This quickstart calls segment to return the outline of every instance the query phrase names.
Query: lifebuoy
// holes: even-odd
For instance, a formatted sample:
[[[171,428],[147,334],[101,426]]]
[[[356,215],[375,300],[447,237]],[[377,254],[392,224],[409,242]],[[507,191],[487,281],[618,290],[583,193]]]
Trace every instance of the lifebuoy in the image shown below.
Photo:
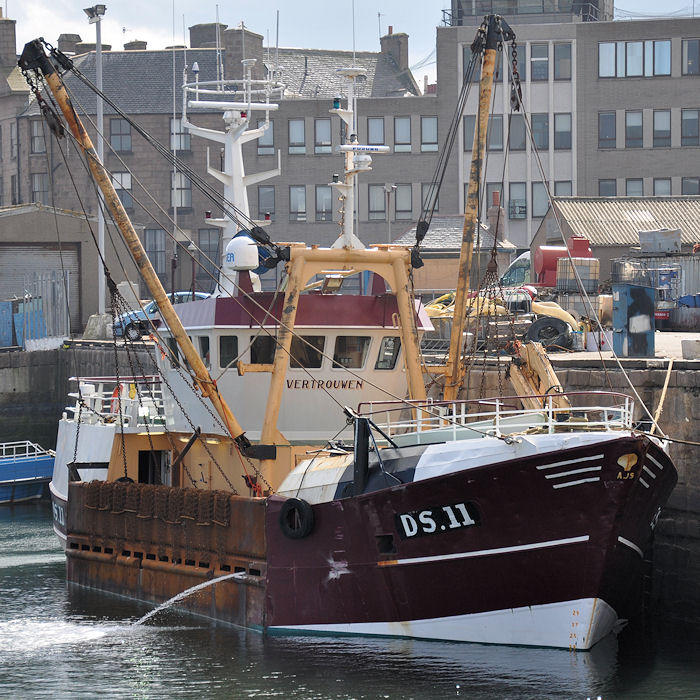
[[[279,520],[281,529],[284,535],[291,539],[300,539],[305,537],[310,534],[313,529],[314,523],[314,514],[310,504],[301,499],[291,498],[283,502],[280,512]]]
[[[110,413],[119,413],[119,398],[122,388],[122,384],[117,384],[112,393],[111,401],[110,406]]]

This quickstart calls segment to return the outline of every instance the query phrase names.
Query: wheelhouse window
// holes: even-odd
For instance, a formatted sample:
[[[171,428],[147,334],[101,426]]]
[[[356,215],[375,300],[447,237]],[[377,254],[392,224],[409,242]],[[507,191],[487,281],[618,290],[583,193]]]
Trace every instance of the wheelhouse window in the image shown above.
[[[368,117],[367,122],[368,139],[367,143],[371,145],[384,145],[384,117]]]
[[[682,75],[700,75],[700,39],[688,39],[682,41]]]
[[[598,147],[602,149],[616,148],[616,115],[614,111],[612,112],[602,112],[598,114]]]
[[[117,152],[131,152],[132,148],[131,131],[131,125],[125,119],[117,118],[110,119],[110,144],[113,150]]]
[[[303,117],[302,119],[290,119],[288,122],[288,133],[289,141],[288,150],[289,154],[305,154],[305,125]]]
[[[274,145],[274,123],[271,119],[267,128],[261,136],[257,140],[257,153],[259,156],[266,155],[274,155],[275,150]],[[257,128],[262,128],[267,122],[263,119],[257,121]]]
[[[333,216],[332,205],[332,190],[331,186],[325,185],[316,185],[315,190],[315,202],[316,210],[315,215],[316,221],[332,221]]]
[[[290,368],[302,368],[317,369],[321,367],[323,358],[323,354],[325,343],[325,336],[293,336],[290,351],[291,355],[290,362]]]
[[[421,116],[421,152],[434,152],[438,150],[438,120],[437,116]]]
[[[199,346],[199,354],[208,370],[211,367],[210,360],[210,341],[209,336],[198,336]]]
[[[700,145],[700,132],[699,128],[700,118],[700,110],[696,109],[683,109],[681,113],[681,146],[695,146]]]
[[[306,221],[306,190],[305,186],[289,186],[289,221]]]
[[[330,118],[321,118],[315,119],[314,126],[314,152],[317,154],[331,153],[331,122]]]
[[[399,355],[401,344],[400,338],[396,336],[384,336],[381,341],[378,356],[375,365],[375,369],[380,370],[392,370],[395,368]]]
[[[370,345],[370,337],[364,336],[338,336],[336,339],[333,360],[333,368],[337,368],[341,367],[346,368],[359,369],[364,366],[367,355]]]
[[[233,366],[238,357],[238,337],[234,335],[223,335],[219,337],[219,365],[222,370]]]
[[[411,122],[410,117],[394,117],[394,152],[411,152]]]
[[[251,344],[250,351],[252,364],[272,364],[274,361],[274,357],[276,349],[276,342],[275,337],[265,334],[261,334],[251,338]]]

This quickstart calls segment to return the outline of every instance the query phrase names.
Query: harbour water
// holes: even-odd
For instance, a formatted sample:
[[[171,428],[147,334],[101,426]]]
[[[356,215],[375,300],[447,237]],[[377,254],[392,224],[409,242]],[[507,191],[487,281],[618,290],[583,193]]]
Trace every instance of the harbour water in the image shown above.
[[[700,697],[700,632],[657,624],[643,629],[629,627],[617,638],[604,639],[591,653],[402,640],[323,637],[268,637],[164,609],[141,626],[133,624],[152,609],[137,602],[65,585],[64,557],[53,534],[48,504],[0,508],[0,696],[19,698],[346,698],[575,698],[691,699]]]

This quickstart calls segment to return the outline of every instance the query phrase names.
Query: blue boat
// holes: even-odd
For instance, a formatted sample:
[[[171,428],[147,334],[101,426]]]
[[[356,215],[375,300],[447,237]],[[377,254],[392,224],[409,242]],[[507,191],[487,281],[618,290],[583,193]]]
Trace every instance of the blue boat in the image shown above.
[[[36,500],[48,495],[47,486],[52,476],[55,454],[54,450],[46,450],[32,441],[15,441],[11,442],[0,443],[0,505]]]

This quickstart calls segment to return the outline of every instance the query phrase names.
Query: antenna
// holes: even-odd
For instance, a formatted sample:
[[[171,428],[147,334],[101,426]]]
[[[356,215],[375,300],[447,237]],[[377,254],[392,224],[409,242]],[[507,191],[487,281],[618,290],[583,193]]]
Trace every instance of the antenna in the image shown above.
[[[276,15],[276,37],[275,60],[275,74],[277,74],[279,70],[279,10],[277,10]]]
[[[353,55],[353,67],[356,62],[355,37],[355,2],[356,1],[352,0],[352,33]]]

